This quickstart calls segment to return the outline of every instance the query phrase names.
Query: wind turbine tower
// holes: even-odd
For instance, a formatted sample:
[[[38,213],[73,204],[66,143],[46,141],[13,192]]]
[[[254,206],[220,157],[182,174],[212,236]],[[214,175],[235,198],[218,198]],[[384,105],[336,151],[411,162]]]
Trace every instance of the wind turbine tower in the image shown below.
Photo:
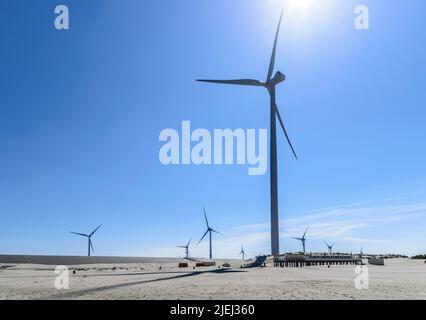
[[[328,249],[328,254],[330,255],[332,254],[333,246],[336,244],[334,243],[331,245],[330,245],[325,241],[324,241]]]
[[[197,244],[198,247],[198,245],[205,237],[209,232],[209,258],[212,259],[212,232],[219,234],[221,234],[221,233],[213,229],[209,224],[207,217],[206,211],[204,207],[203,208],[204,214],[207,227],[207,229],[206,231]]]
[[[270,98],[270,196],[271,202],[270,206],[271,214],[271,254],[275,256],[279,255],[279,221],[278,198],[278,184],[277,177],[278,173],[277,164],[277,149],[276,126],[276,120],[278,117],[278,120],[293,154],[296,159],[298,158],[292,144],[277,106],[276,99],[276,86],[286,80],[286,76],[278,70],[274,75],[275,62],[277,45],[280,28],[283,15],[283,11],[282,11],[276,33],[266,81],[262,81],[251,79],[223,80],[197,80],[197,81],[210,83],[234,85],[238,85],[267,88]]]
[[[305,254],[306,253],[305,251],[306,235],[307,231],[309,227],[310,226],[308,226],[305,231],[302,237],[301,238],[293,237],[292,239],[298,240],[301,241],[303,249],[303,253]]]
[[[242,247],[239,255],[242,256],[242,260],[245,260],[245,251],[242,243]]]
[[[185,258],[188,259],[189,259],[190,256],[189,251],[189,246],[192,240],[191,238],[188,243],[184,246],[176,246],[179,248],[184,248],[185,250]]]
[[[91,256],[91,250],[94,255],[94,252],[93,245],[91,239],[92,237],[95,233],[101,226],[100,224],[92,233],[88,234],[79,233],[75,232],[70,232],[73,234],[85,237],[89,238],[88,239],[88,256]]]

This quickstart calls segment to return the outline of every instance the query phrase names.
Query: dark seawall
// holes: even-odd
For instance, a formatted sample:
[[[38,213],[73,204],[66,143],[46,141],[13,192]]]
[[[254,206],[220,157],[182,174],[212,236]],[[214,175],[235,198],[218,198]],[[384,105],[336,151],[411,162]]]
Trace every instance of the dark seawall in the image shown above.
[[[184,260],[185,259],[173,258],[128,257],[108,257],[94,256],[90,257],[84,256],[53,256],[31,255],[0,255],[0,263],[5,264],[30,264],[53,265],[71,265],[94,264],[108,264],[131,263],[176,263]]]

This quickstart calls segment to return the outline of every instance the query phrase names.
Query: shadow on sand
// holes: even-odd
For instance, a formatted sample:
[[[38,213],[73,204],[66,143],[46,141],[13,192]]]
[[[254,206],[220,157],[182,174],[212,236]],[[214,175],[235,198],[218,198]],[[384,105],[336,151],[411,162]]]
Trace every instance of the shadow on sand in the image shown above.
[[[233,273],[245,272],[247,271],[239,270],[215,269],[216,270],[202,271],[196,271],[188,273],[176,272],[153,272],[147,273],[127,274],[124,275],[141,275],[164,274],[180,274],[177,275],[149,280],[144,280],[126,283],[122,283],[113,285],[75,291],[67,293],[51,296],[50,299],[67,299],[97,292],[125,287],[130,286],[147,283],[151,283],[170,280],[189,277],[195,276],[208,273],[220,274]]]

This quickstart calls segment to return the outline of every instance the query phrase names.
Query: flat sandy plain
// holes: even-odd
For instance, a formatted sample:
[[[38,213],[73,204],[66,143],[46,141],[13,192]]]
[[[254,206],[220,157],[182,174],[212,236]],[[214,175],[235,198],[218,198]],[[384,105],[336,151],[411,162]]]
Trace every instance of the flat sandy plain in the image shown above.
[[[151,262],[118,264],[94,264],[69,266],[69,290],[59,290],[55,288],[55,280],[58,275],[54,273],[55,266],[49,265],[20,264],[0,263],[0,299],[179,299],[183,300],[190,299],[260,299],[264,300],[279,299],[426,299],[426,265],[423,260],[395,259],[386,260],[386,266],[367,265],[369,272],[369,289],[359,290],[355,288],[355,266],[320,266],[300,268],[275,268],[268,264],[265,268],[240,269],[241,261],[233,260],[217,261],[218,266],[225,262],[231,263],[231,268],[222,268],[214,267],[193,269],[194,263],[190,261],[188,269],[178,269],[178,259],[161,260],[157,263],[151,258]],[[77,274],[72,274],[75,268]]]

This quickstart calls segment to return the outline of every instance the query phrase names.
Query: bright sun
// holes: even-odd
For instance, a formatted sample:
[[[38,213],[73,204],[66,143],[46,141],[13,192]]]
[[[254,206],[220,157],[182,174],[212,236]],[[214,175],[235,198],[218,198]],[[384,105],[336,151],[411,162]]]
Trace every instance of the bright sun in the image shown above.
[[[288,10],[301,11],[308,10],[314,6],[319,3],[319,0],[267,0],[270,4],[275,6],[275,5],[283,7],[287,9]]]
[[[291,0],[293,1],[289,1],[289,5],[291,9],[292,8],[300,10],[306,10],[310,8],[314,4],[315,0]],[[318,2],[317,0],[316,2]]]
[[[273,8],[274,12],[278,12],[284,9],[284,14],[286,18],[293,21],[298,25],[311,25],[317,16],[322,15],[323,17],[326,13],[326,9],[331,7],[334,0],[267,0],[269,5]]]
[[[318,9],[330,0],[323,1],[317,0],[268,0],[269,4],[276,7],[284,8],[289,14],[305,15],[309,14],[313,11]]]

